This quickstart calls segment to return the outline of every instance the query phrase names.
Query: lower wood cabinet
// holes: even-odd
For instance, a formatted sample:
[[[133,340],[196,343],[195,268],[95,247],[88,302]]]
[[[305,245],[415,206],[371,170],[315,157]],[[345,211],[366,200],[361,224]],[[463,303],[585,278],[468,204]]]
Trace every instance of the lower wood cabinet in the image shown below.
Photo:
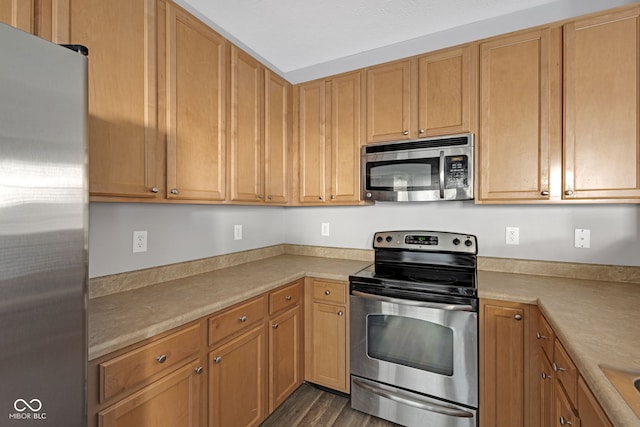
[[[306,351],[305,380],[343,392],[348,393],[350,384],[349,379],[348,324],[348,282],[343,282],[314,279],[308,279],[307,286],[307,316],[305,320],[306,335],[305,342]]]

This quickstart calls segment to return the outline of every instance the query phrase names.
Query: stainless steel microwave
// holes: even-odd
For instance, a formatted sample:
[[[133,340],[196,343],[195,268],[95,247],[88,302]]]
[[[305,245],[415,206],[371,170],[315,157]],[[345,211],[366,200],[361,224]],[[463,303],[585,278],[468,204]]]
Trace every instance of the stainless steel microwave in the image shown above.
[[[362,183],[363,200],[392,201],[472,200],[474,183],[474,139],[472,133],[440,137],[366,145],[362,147],[361,163]]]

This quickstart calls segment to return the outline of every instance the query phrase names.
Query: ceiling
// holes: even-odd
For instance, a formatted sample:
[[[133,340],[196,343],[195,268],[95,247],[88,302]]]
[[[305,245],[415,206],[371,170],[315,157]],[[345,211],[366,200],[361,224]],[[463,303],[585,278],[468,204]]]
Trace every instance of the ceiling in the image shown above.
[[[428,51],[527,27],[619,5],[630,1],[601,0],[282,0],[177,0],[177,2],[239,46],[294,83]]]

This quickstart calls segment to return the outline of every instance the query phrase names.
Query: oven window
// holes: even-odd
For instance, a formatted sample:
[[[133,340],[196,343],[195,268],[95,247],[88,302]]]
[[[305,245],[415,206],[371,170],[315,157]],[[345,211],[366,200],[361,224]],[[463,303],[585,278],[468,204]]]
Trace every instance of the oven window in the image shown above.
[[[371,190],[390,191],[414,191],[439,190],[439,158],[427,158],[423,159],[410,160],[371,162],[367,163],[367,189]]]
[[[413,318],[390,315],[367,315],[367,352],[369,357],[426,371],[449,376],[453,376],[453,330],[444,326],[430,322]]]

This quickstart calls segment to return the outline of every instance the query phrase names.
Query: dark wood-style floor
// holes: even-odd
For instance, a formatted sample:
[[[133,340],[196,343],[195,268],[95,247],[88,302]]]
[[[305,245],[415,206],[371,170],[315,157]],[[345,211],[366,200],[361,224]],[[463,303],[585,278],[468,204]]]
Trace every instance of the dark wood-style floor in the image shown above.
[[[301,386],[268,418],[262,423],[261,427],[339,427],[395,427],[399,425],[351,409],[349,398],[322,390],[306,383]]]

